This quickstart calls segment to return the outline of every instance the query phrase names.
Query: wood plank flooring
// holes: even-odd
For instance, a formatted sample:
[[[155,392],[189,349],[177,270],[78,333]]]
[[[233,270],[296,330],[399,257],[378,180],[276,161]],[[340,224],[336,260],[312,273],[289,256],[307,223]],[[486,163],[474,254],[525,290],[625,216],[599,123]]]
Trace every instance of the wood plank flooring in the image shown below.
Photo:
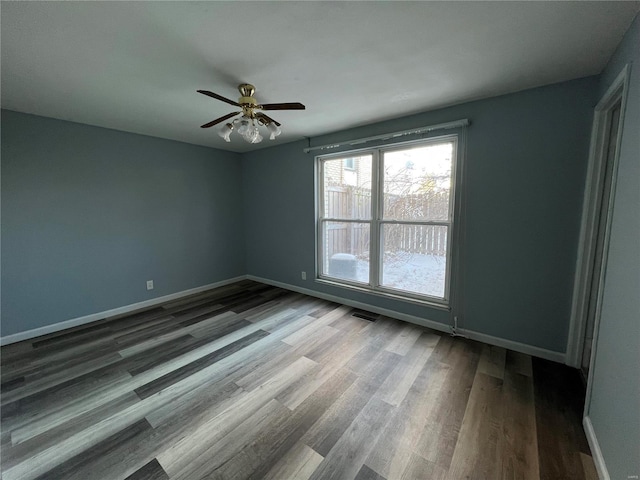
[[[250,281],[244,281],[141,311],[1,348],[1,471],[3,480],[32,479],[314,479],[445,479],[533,479],[552,480],[593,478],[594,467],[580,422],[582,386],[577,371],[526,355],[464,339],[452,337],[400,321]]]

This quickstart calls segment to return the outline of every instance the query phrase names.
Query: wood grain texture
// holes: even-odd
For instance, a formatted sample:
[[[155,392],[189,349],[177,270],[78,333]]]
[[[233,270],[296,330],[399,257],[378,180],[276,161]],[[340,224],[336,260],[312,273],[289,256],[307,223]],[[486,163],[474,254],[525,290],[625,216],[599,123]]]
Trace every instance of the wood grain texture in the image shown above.
[[[303,480],[308,480],[324,458],[305,444],[299,443],[294,446],[268,473],[264,478],[266,480],[278,480],[282,479]]]
[[[503,348],[484,344],[478,366],[478,372],[480,372],[500,379],[504,379],[504,373],[506,354],[506,350]]]
[[[355,480],[386,480],[384,477],[373,470],[366,465],[363,464],[355,478]]]
[[[125,480],[169,480],[168,475],[164,471],[156,459],[154,459],[126,478]]]
[[[576,376],[568,375],[569,367],[559,365],[540,359],[533,359],[534,392],[540,478],[586,478],[580,453],[590,453],[581,424],[583,389],[581,380]]]
[[[586,480],[598,480],[598,474],[592,456],[582,453],[580,455],[585,475]]]
[[[529,367],[523,369],[523,361],[520,355],[513,356],[508,353],[506,359],[506,365],[502,390],[504,406],[502,413],[502,433],[500,437],[500,447],[502,451],[502,477],[526,480],[531,480],[539,478],[537,431],[535,413],[534,387],[532,377],[518,373],[522,371],[531,371],[529,358]]]
[[[502,384],[501,380],[478,371],[469,397],[469,405],[465,413],[449,468],[447,480],[455,480],[473,477],[487,479],[500,478],[500,469],[502,462],[502,453],[499,447],[501,434],[502,400]]]
[[[465,339],[451,337],[386,317],[247,280],[137,311],[1,348],[1,477],[5,480],[53,479],[78,480],[95,479],[164,480],[171,479],[355,479],[359,480],[472,479],[592,479],[595,471],[579,419],[583,392],[576,370]]]

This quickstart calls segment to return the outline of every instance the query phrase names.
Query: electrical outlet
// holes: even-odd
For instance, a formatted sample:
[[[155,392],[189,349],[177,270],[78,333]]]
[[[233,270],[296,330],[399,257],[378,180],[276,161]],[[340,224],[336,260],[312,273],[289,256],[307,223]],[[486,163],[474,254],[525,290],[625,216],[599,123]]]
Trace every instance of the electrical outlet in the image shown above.
[[[148,280],[146,283],[147,290],[153,290],[154,286],[154,284],[153,280]]]
[[[303,271],[302,270],[301,275],[302,280],[306,280],[307,276],[306,278],[306,273],[307,272]]]

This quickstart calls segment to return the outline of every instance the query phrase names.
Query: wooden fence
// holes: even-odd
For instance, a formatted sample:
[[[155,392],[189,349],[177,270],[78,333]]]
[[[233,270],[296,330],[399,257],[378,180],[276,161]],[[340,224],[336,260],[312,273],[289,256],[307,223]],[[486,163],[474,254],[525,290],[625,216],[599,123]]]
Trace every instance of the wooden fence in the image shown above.
[[[383,251],[388,252],[405,252],[429,255],[445,255],[448,241],[448,226],[393,224],[386,224],[383,228]],[[438,193],[406,195],[402,196],[385,195],[385,212],[390,216],[403,219],[424,218],[431,220],[448,220],[449,196],[447,192]],[[369,254],[370,236],[369,223],[329,222],[325,231],[325,258],[330,259],[335,253],[348,253],[360,258],[367,258]],[[371,210],[371,190],[341,186],[331,186],[326,189],[325,206],[326,216],[330,218],[369,218]]]
[[[383,252],[405,252],[429,255],[445,255],[447,250],[448,232],[449,227],[445,226],[423,225],[409,225],[403,224],[399,225],[387,224],[383,227],[383,238],[384,242],[383,247]]]
[[[329,259],[336,253],[348,253],[365,260],[369,256],[370,234],[370,228],[368,224],[356,223],[339,223],[329,222],[325,231],[325,240],[326,258]]]
[[[370,218],[371,210],[371,191],[367,189],[347,186],[331,186],[326,189],[325,212],[325,216],[332,218],[362,218],[366,219]]]

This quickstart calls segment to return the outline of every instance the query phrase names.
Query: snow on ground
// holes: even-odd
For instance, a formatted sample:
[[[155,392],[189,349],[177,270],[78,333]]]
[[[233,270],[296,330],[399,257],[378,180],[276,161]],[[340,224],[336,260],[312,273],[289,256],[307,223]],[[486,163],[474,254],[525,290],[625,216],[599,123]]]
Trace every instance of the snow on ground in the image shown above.
[[[403,290],[436,297],[444,298],[444,290],[446,271],[446,257],[442,256],[417,254],[406,252],[398,252],[396,253],[385,253],[383,271],[383,278],[382,285],[386,287]],[[369,282],[369,261],[357,260],[356,280],[365,283]]]

